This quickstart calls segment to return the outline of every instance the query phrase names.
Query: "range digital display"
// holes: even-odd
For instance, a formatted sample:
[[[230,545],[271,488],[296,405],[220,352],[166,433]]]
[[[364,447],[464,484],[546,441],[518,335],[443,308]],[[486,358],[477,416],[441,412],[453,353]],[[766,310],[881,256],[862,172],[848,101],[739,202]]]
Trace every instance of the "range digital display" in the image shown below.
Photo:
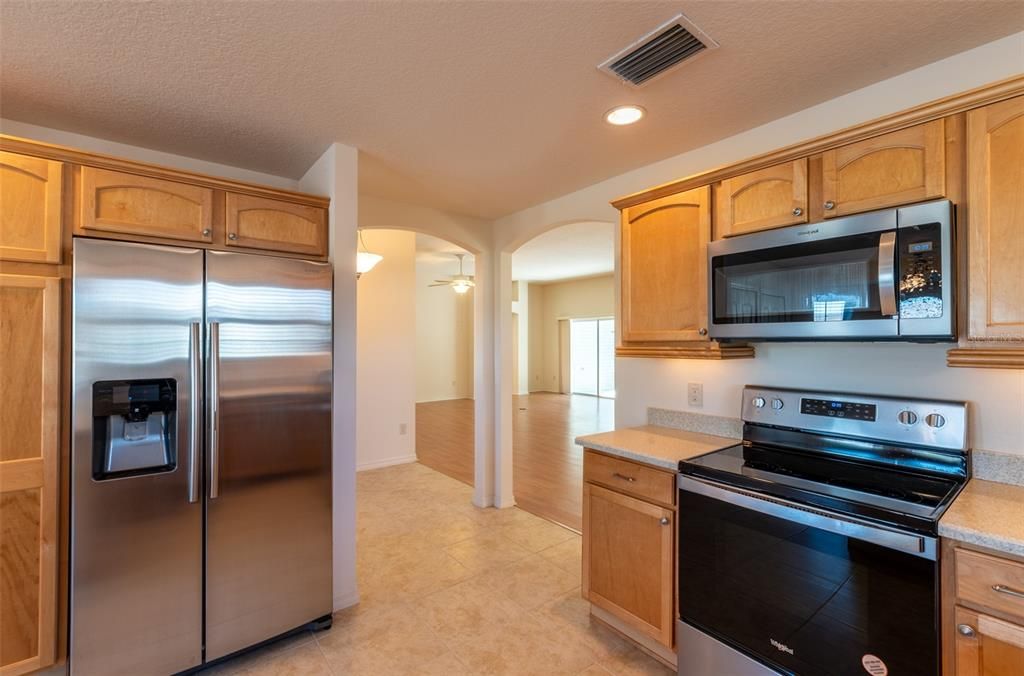
[[[845,401],[801,398],[801,413],[826,417],[846,418],[858,420],[876,421],[876,406],[872,404],[867,404]]]

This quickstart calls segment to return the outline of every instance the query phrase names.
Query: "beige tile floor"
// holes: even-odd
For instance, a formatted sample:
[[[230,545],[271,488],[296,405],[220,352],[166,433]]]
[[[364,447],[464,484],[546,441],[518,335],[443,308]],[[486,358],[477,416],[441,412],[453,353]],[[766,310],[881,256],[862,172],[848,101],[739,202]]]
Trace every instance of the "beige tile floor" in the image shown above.
[[[203,675],[295,676],[472,675],[526,674],[645,675],[669,676],[672,672],[590,617],[587,605],[580,597],[581,541],[576,534],[516,508],[501,510],[475,508],[471,503],[472,488],[416,463],[359,473],[358,478],[358,578],[361,601],[357,606],[336,613],[331,630],[296,635],[203,671]]]

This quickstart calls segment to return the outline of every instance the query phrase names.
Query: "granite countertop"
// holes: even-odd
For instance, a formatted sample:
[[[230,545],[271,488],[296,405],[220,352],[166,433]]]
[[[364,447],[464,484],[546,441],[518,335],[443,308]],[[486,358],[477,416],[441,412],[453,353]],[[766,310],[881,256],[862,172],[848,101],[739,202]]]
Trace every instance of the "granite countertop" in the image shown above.
[[[575,441],[579,445],[628,459],[677,472],[679,461],[691,458],[740,443],[740,439],[707,434],[651,425],[645,425],[596,434],[577,437]]]
[[[1001,483],[979,479],[972,479],[941,518],[939,525],[940,536],[1024,557],[1024,486]]]

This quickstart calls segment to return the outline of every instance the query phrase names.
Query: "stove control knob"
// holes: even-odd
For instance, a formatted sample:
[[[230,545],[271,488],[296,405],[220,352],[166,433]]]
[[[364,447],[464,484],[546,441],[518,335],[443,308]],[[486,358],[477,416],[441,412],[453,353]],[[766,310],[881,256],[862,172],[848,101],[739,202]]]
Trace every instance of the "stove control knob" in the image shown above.
[[[780,410],[784,408],[784,401],[778,398],[772,398],[771,405],[772,409],[776,410]]]
[[[918,418],[917,414],[912,411],[908,410],[903,410],[898,414],[898,418],[899,422],[905,425],[913,425],[917,422]]]
[[[763,408],[766,404],[766,400],[762,397],[758,396],[753,398],[751,402],[755,408]]]
[[[928,426],[934,428],[940,428],[944,426],[947,420],[941,414],[933,413],[926,416],[925,421]]]

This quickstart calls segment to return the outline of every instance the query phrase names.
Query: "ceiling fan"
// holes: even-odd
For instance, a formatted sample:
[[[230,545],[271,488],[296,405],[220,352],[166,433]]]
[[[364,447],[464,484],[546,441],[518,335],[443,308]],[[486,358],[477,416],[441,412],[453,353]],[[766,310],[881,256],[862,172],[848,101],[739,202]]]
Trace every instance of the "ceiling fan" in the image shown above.
[[[448,279],[436,279],[434,284],[429,284],[430,287],[445,286],[451,286],[454,291],[459,294],[464,294],[475,286],[473,275],[465,275],[463,272],[463,265],[464,253],[456,253],[455,255],[459,260],[459,274],[455,275]]]

